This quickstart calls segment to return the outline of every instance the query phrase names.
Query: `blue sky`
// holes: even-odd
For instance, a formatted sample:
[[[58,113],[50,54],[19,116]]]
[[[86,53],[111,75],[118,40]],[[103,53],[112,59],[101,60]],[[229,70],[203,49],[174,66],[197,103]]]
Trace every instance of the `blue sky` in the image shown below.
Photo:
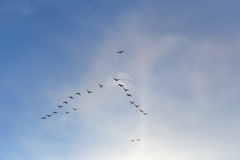
[[[154,160],[238,160],[240,156],[239,152],[240,144],[239,132],[240,98],[240,77],[238,73],[240,61],[239,9],[240,3],[234,0],[189,1],[191,0],[175,1],[138,0],[134,1],[121,0],[83,1],[71,0],[67,1],[45,0],[1,0],[0,5],[0,55],[0,71],[1,75],[0,84],[0,129],[1,133],[0,142],[0,160],[7,160],[77,160],[81,159],[88,160],[110,159],[143,160],[147,159]],[[128,88],[133,97],[127,97],[125,92],[113,81],[113,77],[121,79],[121,83]],[[145,116],[130,104],[129,100],[135,101],[149,115]],[[41,117],[54,111],[60,112],[48,119],[42,121]],[[61,109],[56,106],[66,100],[70,103]],[[143,141],[133,143],[129,140],[138,138]],[[86,89],[92,90],[94,94],[87,94]],[[80,92],[83,96],[77,97],[75,92]],[[104,84],[103,88],[99,88],[98,83]],[[71,107],[77,107],[78,111],[73,111]],[[115,52],[125,50],[121,55]],[[74,100],[68,99],[70,95],[74,96]],[[71,111],[68,115],[64,111]]]

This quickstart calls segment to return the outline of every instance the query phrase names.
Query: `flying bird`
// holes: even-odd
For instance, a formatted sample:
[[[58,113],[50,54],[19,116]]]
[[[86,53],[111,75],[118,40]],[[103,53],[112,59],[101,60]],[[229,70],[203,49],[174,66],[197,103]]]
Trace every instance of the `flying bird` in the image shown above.
[[[128,101],[132,104],[134,104],[136,102]]]
[[[145,112],[143,110],[139,109],[140,112]]]
[[[121,79],[112,78],[116,81],[119,81]]]
[[[75,94],[77,94],[77,95],[81,96],[81,94],[79,92]]]
[[[94,92],[88,90],[87,91],[89,94]]]
[[[65,111],[66,114],[69,114],[70,112]]]
[[[115,52],[120,54],[122,53],[125,52],[123,50],[121,51]]]
[[[71,96],[67,96],[71,99],[75,99]]]
[[[101,89],[104,85],[100,84],[99,85]]]
[[[145,113],[143,112],[144,115],[147,115],[149,113]]]
[[[133,141],[135,140],[131,139],[132,142],[135,142]]]
[[[77,110],[77,108],[72,108],[73,110]]]
[[[128,96],[132,97],[131,94],[126,94],[126,96]]]
[[[61,102],[67,104],[69,103],[65,101],[64,101],[65,102]]]
[[[139,139],[137,139],[137,141],[142,141]]]
[[[136,109],[137,108],[141,105],[135,105]]]
[[[54,114],[59,113],[55,111],[51,114]]]
[[[121,84],[118,84],[119,87],[125,87]]]
[[[46,119],[46,117],[42,117],[41,119]]]
[[[64,107],[62,105],[58,105],[59,109],[60,108]]]
[[[53,115],[46,115],[47,117],[51,117]]]
[[[125,92],[129,90],[130,89],[123,88]]]

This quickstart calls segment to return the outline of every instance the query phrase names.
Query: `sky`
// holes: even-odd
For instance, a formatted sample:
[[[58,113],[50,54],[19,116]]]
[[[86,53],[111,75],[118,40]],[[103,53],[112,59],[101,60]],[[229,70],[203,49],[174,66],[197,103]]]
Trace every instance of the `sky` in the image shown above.
[[[240,76],[239,72],[240,64],[240,27],[239,14],[240,1],[235,0],[194,0],[171,1],[163,0],[135,0],[131,1],[125,0],[79,0],[58,1],[54,0],[0,0],[0,76],[0,160],[123,160],[233,160],[240,160],[240,136]],[[121,87],[116,86],[120,83],[130,91],[125,92]],[[132,101],[141,106],[137,108],[128,101]],[[48,114],[53,116],[46,119],[40,119]],[[148,114],[144,115],[140,112],[139,108]],[[89,95],[86,90],[94,91]],[[120,79],[117,83],[113,78]],[[125,96],[128,92],[132,97]],[[122,54],[115,53],[124,50]],[[99,84],[105,85],[100,89]],[[81,96],[75,95],[79,91]],[[61,109],[57,105],[64,105]],[[68,101],[67,105],[61,102]],[[55,110],[59,113],[52,114]],[[74,99],[67,97],[72,95]],[[76,112],[71,108],[77,108]],[[71,112],[66,115],[65,111]]]

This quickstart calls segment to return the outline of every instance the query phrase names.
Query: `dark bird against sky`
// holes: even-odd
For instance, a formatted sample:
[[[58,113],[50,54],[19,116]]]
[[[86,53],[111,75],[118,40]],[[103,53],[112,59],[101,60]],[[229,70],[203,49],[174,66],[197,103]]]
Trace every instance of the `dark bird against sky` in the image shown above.
[[[87,91],[89,94],[94,92],[88,90]]]
[[[79,92],[75,94],[77,94],[77,95],[81,96],[81,94]]]
[[[119,81],[121,79],[112,78],[116,81]]]
[[[121,51],[116,52],[120,54],[124,52],[123,50]]]

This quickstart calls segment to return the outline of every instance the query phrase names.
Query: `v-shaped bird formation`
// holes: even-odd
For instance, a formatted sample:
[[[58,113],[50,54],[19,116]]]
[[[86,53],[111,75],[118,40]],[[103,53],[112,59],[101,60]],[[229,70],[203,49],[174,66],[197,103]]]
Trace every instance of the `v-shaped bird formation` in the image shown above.
[[[121,79],[117,78],[113,78],[113,81],[115,81],[116,85],[123,89],[124,92],[127,92],[126,96],[132,98],[132,94],[128,93],[129,92],[129,88],[128,90],[121,82]],[[57,107],[61,110],[65,110],[63,111],[67,114],[68,114],[72,113],[69,111],[69,106],[68,109],[64,109],[66,105],[68,105],[69,104],[67,100],[66,100],[64,101],[63,101],[61,105],[57,105]],[[138,105],[133,101],[130,100],[130,105],[136,106],[134,107],[137,108],[139,112],[143,114],[145,116],[149,114],[147,113],[142,109],[140,109],[140,105],[138,103]],[[53,111],[52,114],[47,114],[40,119],[46,119],[50,118],[54,115],[58,113],[58,111]],[[85,94],[92,94],[95,93],[91,90],[86,90]],[[78,97],[69,96],[68,95],[68,100],[73,100]],[[73,94],[75,94],[75,95],[79,97],[79,96],[83,95],[79,92]],[[139,139],[131,139],[132,142],[138,141],[142,141]],[[99,82],[99,87],[102,88],[104,87],[104,85],[100,83]],[[73,108],[72,106],[72,111],[77,111],[78,108]],[[121,54],[124,52],[124,51],[123,50],[121,51],[115,52]]]

